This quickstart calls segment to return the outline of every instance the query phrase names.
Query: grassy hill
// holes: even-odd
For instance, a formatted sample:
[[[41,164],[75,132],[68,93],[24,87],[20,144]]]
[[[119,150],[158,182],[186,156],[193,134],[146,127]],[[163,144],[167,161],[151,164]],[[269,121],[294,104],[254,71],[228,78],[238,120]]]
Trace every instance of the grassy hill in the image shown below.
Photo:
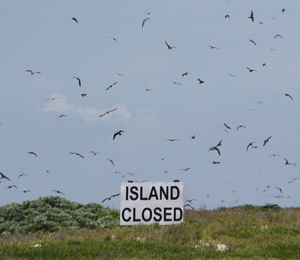
[[[26,201],[21,204],[9,204],[0,208],[0,259],[132,259],[300,259],[300,208],[281,208],[277,207],[269,208],[248,205],[230,208],[221,208],[213,210],[185,210],[184,223],[177,225],[163,226],[157,225],[119,226],[119,211],[110,209],[95,203],[83,205],[75,202],[71,202],[63,198],[50,196],[33,201]]]

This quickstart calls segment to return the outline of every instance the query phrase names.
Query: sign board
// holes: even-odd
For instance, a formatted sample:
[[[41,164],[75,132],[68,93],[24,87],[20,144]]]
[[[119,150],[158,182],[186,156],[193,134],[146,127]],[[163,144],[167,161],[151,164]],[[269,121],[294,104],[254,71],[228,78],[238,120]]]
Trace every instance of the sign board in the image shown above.
[[[184,186],[183,182],[145,182],[141,183],[137,182],[132,182],[130,183],[121,183],[120,206],[120,225],[128,225],[149,224],[158,223],[164,225],[175,224],[183,222],[184,191],[183,190]]]

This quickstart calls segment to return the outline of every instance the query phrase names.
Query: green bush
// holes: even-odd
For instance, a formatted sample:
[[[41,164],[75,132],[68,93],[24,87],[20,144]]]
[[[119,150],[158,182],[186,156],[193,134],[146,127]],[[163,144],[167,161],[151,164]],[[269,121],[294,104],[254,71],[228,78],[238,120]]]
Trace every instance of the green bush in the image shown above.
[[[21,204],[15,203],[10,204],[0,207],[0,234],[4,233],[16,234],[20,233],[43,232],[53,232],[63,228],[93,228],[111,226],[119,224],[119,211],[113,210],[96,203],[89,203],[85,205],[76,202],[72,202],[58,196],[48,196],[46,197],[41,197],[37,200],[31,201],[25,201]]]

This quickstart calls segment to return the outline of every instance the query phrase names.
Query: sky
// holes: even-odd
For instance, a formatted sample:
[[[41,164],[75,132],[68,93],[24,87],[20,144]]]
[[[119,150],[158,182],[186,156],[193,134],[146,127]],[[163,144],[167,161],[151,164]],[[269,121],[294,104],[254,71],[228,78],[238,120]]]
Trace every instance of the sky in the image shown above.
[[[120,192],[121,183],[129,181],[168,182],[179,180],[184,183],[185,200],[190,200],[191,207],[211,209],[249,204],[256,205],[277,204],[282,207],[299,207],[300,161],[300,124],[299,55],[300,37],[298,33],[300,1],[256,0],[251,1],[225,0],[201,1],[197,0],[175,1],[114,0],[110,1],[39,1],[35,0],[13,1],[3,0],[0,5],[1,40],[0,65],[1,72],[0,119],[0,172],[11,180],[0,179],[0,206],[15,202],[19,203],[50,195],[59,196],[84,204],[92,202],[101,203],[104,199]],[[104,206],[120,209],[120,196],[103,202]],[[124,132],[113,138],[120,129]],[[253,10],[254,21],[249,18]]]

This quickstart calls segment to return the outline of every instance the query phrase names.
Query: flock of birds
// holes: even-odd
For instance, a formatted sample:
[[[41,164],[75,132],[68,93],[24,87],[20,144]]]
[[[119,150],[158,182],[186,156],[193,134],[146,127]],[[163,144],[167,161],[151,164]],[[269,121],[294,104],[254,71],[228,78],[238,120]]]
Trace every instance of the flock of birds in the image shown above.
[[[222,156],[221,149],[223,138],[219,143],[208,148],[208,152],[212,151],[217,153],[218,156]],[[11,177],[4,173],[0,172],[0,183],[5,183],[12,182]],[[115,107],[99,115],[99,118],[107,117],[114,113],[119,108]],[[199,201],[196,199],[190,199],[186,198],[184,207],[194,209],[193,201]],[[255,149],[259,147],[256,141],[252,141],[245,146],[245,150]],[[112,134],[112,140],[120,138],[126,132],[123,130],[119,130]],[[149,16],[141,21],[141,26],[143,29],[150,20],[150,16],[151,12],[145,12]],[[109,196],[103,199],[102,203],[109,201],[114,198],[120,196],[120,192]],[[280,187],[272,187],[280,192],[273,197],[277,198],[283,198],[283,189]],[[174,51],[172,50],[178,47],[171,45],[164,39],[165,47],[167,47],[167,51]],[[220,128],[228,133],[232,130],[232,127],[225,123]],[[272,139],[272,135],[265,138],[261,143],[262,146],[266,146]],[[255,22],[255,14],[253,10],[249,10],[250,14],[248,18],[253,22]],[[33,76],[36,74],[41,74],[41,72],[28,69],[24,71]],[[284,158],[284,165],[293,165],[296,167],[300,167],[296,163],[292,163],[286,158]],[[8,185],[4,187],[3,191],[11,189],[17,189],[17,185]],[[86,158],[80,153],[72,151],[69,154],[77,156],[83,159]],[[79,88],[83,86],[80,78],[76,76],[70,77],[77,80]],[[104,90],[107,91],[114,87],[119,81],[115,81]],[[45,99],[49,101],[54,101],[62,97],[57,96],[55,97],[50,97]],[[287,97],[292,101],[294,101],[293,97],[288,93],[281,93],[286,97]],[[254,73],[258,70],[256,69],[245,67],[250,73]],[[175,142],[180,139],[175,138],[169,138],[164,141]],[[213,50],[219,50],[219,47],[211,45],[206,46]],[[197,77],[197,84],[205,84],[204,80]],[[57,120],[63,120],[60,118],[69,117],[66,114],[62,114],[57,117]],[[59,190],[53,189],[53,193],[56,193],[65,196],[63,192]],[[238,132],[240,128],[247,129],[247,127],[243,125],[239,125],[235,128]],[[36,157],[38,157],[37,153],[29,150],[27,153]],[[186,172],[189,171],[192,167],[187,167],[178,170]],[[90,151],[90,153],[96,156],[102,154],[101,152]],[[292,183],[298,180],[300,177],[296,177],[290,180],[288,184]],[[181,74],[182,78],[187,76],[191,73],[186,71]],[[75,16],[70,19],[76,23],[80,22]],[[273,39],[283,38],[281,34],[276,34]],[[113,37],[107,37],[118,44],[119,44],[119,41]],[[18,179],[28,175],[22,172],[22,174],[18,175]],[[213,159],[212,164],[221,164],[221,162]],[[272,154],[268,157],[282,157],[278,154]],[[250,42],[256,46],[258,45],[253,39],[249,39]],[[114,160],[107,158],[113,167],[114,165]],[[176,85],[182,86],[178,81],[171,81]],[[230,15],[226,14],[224,19],[231,19]],[[154,90],[143,86],[147,92]],[[231,73],[226,73],[233,78],[237,76]],[[241,199],[240,197],[239,199],[230,204],[237,204]],[[27,189],[21,192],[25,193],[31,192],[31,190]],[[196,139],[196,135],[191,135],[191,140]],[[119,174],[125,177],[125,175],[118,171],[113,172]],[[132,177],[138,173],[127,173]],[[81,96],[86,97],[88,93],[82,93]],[[286,10],[284,8],[280,11],[284,14]],[[119,76],[125,76],[120,73],[115,73]],[[262,63],[262,67],[266,67],[266,63]],[[157,160],[164,160],[167,158],[160,158]],[[265,191],[271,187],[267,185]],[[278,204],[273,204],[272,208]],[[224,203],[223,198],[220,202]],[[206,198],[210,198],[208,194]],[[47,169],[48,175],[50,173]],[[259,23],[263,25],[263,22]],[[257,102],[262,104],[260,101]],[[270,48],[271,51],[274,50]]]

